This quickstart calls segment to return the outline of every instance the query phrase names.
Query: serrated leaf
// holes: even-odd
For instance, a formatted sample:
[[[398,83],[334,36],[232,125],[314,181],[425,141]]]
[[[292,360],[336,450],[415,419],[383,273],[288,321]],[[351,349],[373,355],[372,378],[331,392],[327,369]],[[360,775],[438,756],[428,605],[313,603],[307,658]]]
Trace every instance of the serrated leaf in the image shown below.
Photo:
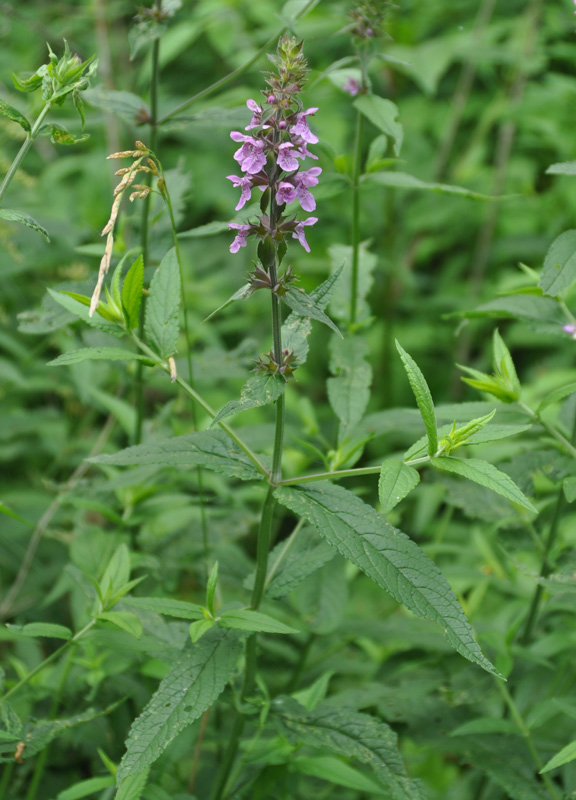
[[[109,611],[111,612],[103,612],[98,615],[99,619],[110,622],[121,629],[139,639],[142,634],[142,624],[137,616],[128,612]]]
[[[313,297],[306,294],[303,290],[290,286],[281,298],[294,312],[300,316],[306,316],[321,322],[334,331],[338,336],[343,337],[335,323],[324,313],[322,309],[316,302]]]
[[[189,629],[190,640],[195,643],[208,631],[216,625],[215,619],[201,619],[190,624]]]
[[[407,465],[401,460],[391,459],[383,463],[380,475],[378,488],[380,501],[383,513],[387,514],[417,486],[420,480],[420,476],[417,470]]]
[[[262,632],[276,634],[297,634],[299,631],[286,625],[270,616],[251,609],[240,609],[226,612],[221,615],[218,623],[223,627],[253,632]]]
[[[449,585],[439,569],[417,545],[404,534],[391,526],[371,507],[347,490],[327,483],[318,483],[313,486],[279,487],[274,491],[278,501],[299,516],[306,518],[328,542],[397,600],[418,616],[430,619],[441,626],[449,643],[466,658],[494,674],[499,674],[482,653],[475,639],[473,631]]]
[[[387,796],[393,800],[423,800],[423,792],[418,782],[410,780],[405,770],[398,748],[396,734],[387,724],[366,714],[327,706],[320,706],[312,711],[307,711],[291,698],[280,697],[273,701],[271,721],[294,745],[303,744],[318,749],[327,750],[342,756],[355,759],[370,766],[378,780],[389,789]]]
[[[125,313],[127,317],[130,329],[138,328],[139,324],[143,285],[144,273],[144,266],[142,254],[133,263],[127,273],[122,285],[121,296],[121,302]]]
[[[147,767],[134,774],[130,774],[122,780],[115,796],[115,800],[140,800],[146,785],[149,773],[149,767]]]
[[[572,761],[576,759],[576,741],[574,741],[558,752],[553,758],[548,761],[544,767],[540,770],[540,774],[543,774]]]
[[[539,285],[546,295],[556,297],[560,295],[576,281],[576,230],[568,230],[556,238],[550,247],[546,255]]]
[[[398,120],[399,112],[397,106],[391,101],[373,94],[366,94],[357,98],[353,103],[354,107],[358,110],[380,130],[393,140],[394,155],[399,156],[403,139],[403,128],[401,124]]]
[[[123,602],[137,608],[168,616],[182,619],[193,620],[204,618],[203,610],[201,606],[193,603],[165,598],[147,597],[126,598]]]
[[[127,751],[118,769],[118,781],[151,765],[182,730],[201,716],[204,711],[212,705],[224,689],[229,678],[235,668],[242,649],[242,636],[235,631],[214,628],[203,636],[200,641],[187,647],[178,658],[141,714],[132,724],[126,743]]]
[[[538,514],[538,511],[528,498],[524,495],[510,477],[488,462],[478,459],[460,459],[447,456],[431,458],[430,463],[435,467],[444,471],[459,475],[491,490],[504,497],[512,502],[520,505],[533,513]]]
[[[511,295],[492,300],[470,311],[445,315],[449,317],[454,316],[470,318],[515,318],[520,319],[540,331],[565,337],[562,328],[566,321],[556,301],[551,298],[537,295]]]
[[[17,123],[29,134],[31,130],[31,125],[22,113],[4,101],[0,99],[0,114]]]
[[[438,449],[437,426],[434,406],[430,390],[422,372],[416,363],[408,353],[407,353],[396,340],[396,346],[401,358],[427,432],[428,438],[428,453],[431,457]]]
[[[106,360],[110,361],[127,360],[137,360],[150,363],[150,359],[137,353],[120,348],[108,347],[98,347],[96,348],[84,348],[68,352],[47,363],[47,366],[62,366],[79,363],[88,360]]]
[[[125,466],[132,465],[150,465],[182,467],[200,466],[237,479],[246,480],[260,479],[261,475],[244,453],[224,432],[217,430],[197,432],[157,442],[130,447],[112,455],[103,455],[87,459],[93,463]]]
[[[235,292],[222,304],[218,307],[205,318],[204,318],[203,322],[207,322],[217,314],[233,303],[239,300],[243,300],[249,297],[252,293],[252,287],[250,284],[246,284]]]
[[[97,309],[92,317],[89,316],[89,308],[82,302],[74,298],[67,293],[63,292],[59,292],[48,289],[48,293],[52,299],[68,311],[85,322],[90,326],[98,329],[116,338],[121,338],[126,334],[119,325],[102,317]]]
[[[144,330],[146,340],[162,359],[166,359],[177,351],[179,328],[180,290],[180,272],[175,248],[171,248],[166,255],[155,272],[150,285],[148,299],[146,305]]]
[[[392,188],[397,188],[409,190],[428,191],[444,194],[449,194],[476,200],[491,201],[498,200],[499,198],[486,195],[458,186],[434,182],[430,182],[424,181],[408,173],[397,171],[383,171],[372,172],[366,173],[362,178],[362,183],[369,184],[376,184]]]
[[[566,397],[576,392],[576,382],[572,382],[549,393],[541,402],[538,407],[538,413],[539,413],[552,404],[561,401]]]
[[[212,422],[211,427],[227,417],[248,409],[263,406],[275,402],[284,392],[286,385],[286,380],[280,376],[262,375],[251,376],[241,391],[241,395],[239,400],[233,400],[227,403],[218,413]]]
[[[32,229],[39,233],[48,242],[50,242],[50,238],[47,230],[29,215],[24,213],[9,209],[4,208],[0,208],[0,218],[10,222],[16,222]]]
[[[103,790],[109,787],[114,786],[115,780],[113,776],[106,776],[104,777],[91,778],[79,782],[58,794],[55,800],[80,800]]]
[[[576,175],[576,161],[572,161],[570,162],[562,162],[554,164],[547,168],[546,173],[547,174],[572,175]]]
[[[370,387],[372,379],[372,369],[366,358],[368,351],[368,346],[364,339],[357,336],[350,336],[343,340],[333,338],[330,347],[330,370],[335,377],[329,378],[327,382],[328,397],[332,408],[340,421],[339,442],[343,440],[354,426],[362,419],[370,397]]]
[[[335,244],[329,247],[329,252],[332,268],[341,270],[345,267],[342,277],[337,285],[330,303],[330,310],[333,317],[346,323],[350,320],[352,284],[352,273],[351,266],[353,259],[353,250],[351,246]],[[373,274],[378,260],[375,254],[369,251],[367,242],[360,242],[358,257],[358,270],[356,320],[360,323],[369,319],[371,310],[367,299],[373,286]]]
[[[15,632],[28,637],[44,637],[68,640],[72,638],[73,633],[68,627],[57,624],[49,623],[37,622],[27,624],[22,626],[7,624],[7,628]]]

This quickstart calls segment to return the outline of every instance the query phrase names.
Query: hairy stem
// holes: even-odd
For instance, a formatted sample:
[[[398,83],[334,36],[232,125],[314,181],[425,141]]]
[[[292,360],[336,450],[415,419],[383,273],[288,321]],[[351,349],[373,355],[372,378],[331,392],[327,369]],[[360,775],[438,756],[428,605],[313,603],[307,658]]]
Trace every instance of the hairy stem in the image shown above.
[[[351,281],[350,314],[349,324],[351,328],[355,325],[357,317],[359,266],[360,228],[360,179],[362,167],[362,145],[363,115],[358,111],[356,117],[356,123],[352,182],[352,233],[351,237],[352,245],[352,262]]]
[[[0,186],[0,205],[12,180],[33,143],[38,134],[43,122],[51,107],[51,102],[47,102],[35,122],[30,131],[27,135]]]

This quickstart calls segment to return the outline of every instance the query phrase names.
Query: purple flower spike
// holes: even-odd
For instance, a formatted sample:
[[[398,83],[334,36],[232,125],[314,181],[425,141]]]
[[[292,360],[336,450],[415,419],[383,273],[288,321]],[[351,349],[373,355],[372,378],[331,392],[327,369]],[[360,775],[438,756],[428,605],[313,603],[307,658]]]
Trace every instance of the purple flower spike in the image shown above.
[[[343,86],[343,90],[349,93],[350,95],[355,96],[359,93],[360,89],[360,85],[356,79],[352,77],[350,77]]]
[[[290,133],[302,139],[307,143],[314,144],[319,141],[317,136],[310,131],[306,117],[315,114],[318,108],[314,107],[307,110],[296,115],[296,124],[290,128]]]
[[[238,149],[234,155],[234,159],[240,164],[242,171],[253,175],[263,169],[266,163],[266,154],[264,151],[264,142],[236,131],[232,131],[230,137],[237,142],[243,142],[242,146]]]
[[[226,178],[232,181],[234,188],[241,187],[241,196],[235,210],[240,210],[251,198],[251,191],[253,187],[251,174],[241,177],[230,175]]]
[[[246,104],[249,109],[253,112],[253,116],[248,126],[246,126],[245,130],[250,130],[257,127],[261,126],[261,117],[263,110],[253,99],[249,99]]]
[[[319,220],[314,217],[310,217],[305,220],[297,223],[291,238],[296,238],[308,253],[310,252],[310,248],[306,240],[305,236],[304,227],[313,225]]]
[[[317,166],[306,171],[298,173],[293,177],[296,191],[295,198],[298,199],[303,210],[310,212],[315,210],[316,206],[315,200],[309,188],[318,184],[318,177],[323,170]]]
[[[283,170],[290,172],[298,169],[298,163],[293,154],[292,156],[291,150],[294,146],[291,142],[286,142],[278,146],[278,157],[277,162],[279,167]]]
[[[234,229],[239,231],[230,247],[230,253],[237,253],[241,247],[245,247],[247,243],[246,239],[251,231],[251,226],[235,223],[229,223],[229,229]]]
[[[278,190],[276,194],[276,203],[279,205],[292,203],[296,199],[297,195],[296,189],[292,183],[285,181],[281,181],[278,185]]]

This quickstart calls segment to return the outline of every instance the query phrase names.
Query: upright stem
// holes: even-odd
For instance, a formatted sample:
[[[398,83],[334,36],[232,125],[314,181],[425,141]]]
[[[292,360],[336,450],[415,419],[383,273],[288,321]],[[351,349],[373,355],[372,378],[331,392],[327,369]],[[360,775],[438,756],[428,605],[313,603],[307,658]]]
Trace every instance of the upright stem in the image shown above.
[[[358,288],[359,276],[360,219],[360,181],[362,166],[362,146],[363,116],[358,110],[356,118],[356,123],[352,182],[352,260],[350,310],[350,327],[354,327],[357,317]]]
[[[150,87],[150,150],[155,153],[157,149],[158,139],[158,103],[160,39],[156,38],[152,46],[152,71]],[[144,372],[142,362],[137,362],[135,384],[136,424],[134,434],[134,444],[140,444],[142,437],[142,431],[144,416]],[[151,200],[151,193],[148,193],[143,201],[141,224],[141,245],[144,267],[148,266],[149,246],[149,223]],[[143,339],[145,302],[142,302],[140,310],[139,337]],[[156,0],[156,10],[161,12],[162,0]],[[152,176],[146,175],[146,185],[150,182]]]
[[[37,135],[43,122],[51,107],[51,103],[49,101],[41,111],[31,130],[27,135],[0,186],[0,205],[9,186],[13,178],[20,166]]]

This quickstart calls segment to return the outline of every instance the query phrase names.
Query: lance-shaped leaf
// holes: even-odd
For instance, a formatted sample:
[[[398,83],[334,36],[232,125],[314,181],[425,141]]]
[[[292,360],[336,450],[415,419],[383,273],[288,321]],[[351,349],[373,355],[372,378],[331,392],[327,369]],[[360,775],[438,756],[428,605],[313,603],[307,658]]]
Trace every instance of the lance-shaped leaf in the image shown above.
[[[303,290],[290,286],[280,298],[299,316],[306,316],[321,322],[330,328],[342,338],[342,335],[335,323],[327,316],[313,296],[307,295]]]
[[[502,198],[493,197],[486,195],[458,186],[434,182],[426,182],[408,173],[396,171],[379,171],[365,174],[362,178],[362,183],[373,183],[392,188],[397,188],[409,190],[430,191],[443,194],[450,194],[477,200],[492,201],[497,200]]]
[[[68,311],[88,324],[89,326],[94,327],[116,338],[121,338],[126,334],[118,324],[107,319],[101,315],[99,309],[91,316],[89,316],[89,304],[85,304],[84,300],[89,298],[77,299],[69,293],[54,291],[48,288],[48,294],[60,305]]]
[[[44,637],[68,640],[72,638],[73,632],[67,627],[53,623],[36,622],[27,624],[22,626],[7,624],[6,627],[11,631],[26,637],[36,638],[37,637]]]
[[[219,623],[222,627],[254,632],[263,632],[277,634],[294,634],[299,631],[290,627],[268,615],[262,613],[251,609],[235,609],[221,614]]]
[[[124,778],[120,784],[117,792],[115,796],[115,800],[140,800],[146,785],[150,768],[146,767],[136,773],[131,774]]]
[[[146,597],[125,598],[124,603],[132,606],[163,615],[190,620],[202,619],[204,617],[203,608],[199,605],[183,601],[168,598]]]
[[[21,112],[4,101],[0,99],[0,114],[17,123],[28,133],[31,131],[31,125]]]
[[[560,295],[576,281],[576,230],[570,230],[564,232],[554,240],[546,255],[539,285],[545,294],[554,297]]]
[[[576,759],[576,740],[566,746],[561,750],[551,759],[547,763],[540,771],[540,775],[559,767]]]
[[[207,316],[202,322],[206,322],[233,303],[239,300],[243,300],[247,298],[252,294],[253,290],[251,284],[245,284],[232,295],[222,304]],[[225,229],[228,229],[227,225]]]
[[[538,514],[538,511],[531,502],[521,491],[509,476],[499,470],[489,462],[477,459],[460,459],[447,456],[432,458],[430,462],[433,466],[441,470],[462,476],[491,490],[515,503],[520,505],[533,513]]]
[[[90,778],[79,782],[57,794],[56,800],[81,800],[102,791],[107,788],[115,786],[115,778],[111,775],[102,777]]]
[[[120,348],[110,347],[98,347],[96,348],[84,348],[68,352],[47,363],[48,366],[63,366],[82,362],[88,360],[107,360],[111,361],[124,360],[137,360],[152,364],[148,358],[137,353]]]
[[[16,222],[21,224],[34,230],[44,237],[47,242],[51,242],[47,230],[29,215],[24,213],[9,209],[4,208],[0,208],[0,218],[10,222]]]
[[[283,393],[285,389],[286,383],[285,379],[279,376],[266,375],[262,374],[251,377],[247,382],[241,391],[241,396],[239,400],[234,400],[227,403],[218,413],[211,424],[212,426],[227,417],[248,409],[265,405],[275,402]]]
[[[497,671],[480,650],[471,627],[449,585],[440,571],[422,550],[407,536],[387,523],[385,519],[372,508],[350,492],[338,486],[322,482],[312,486],[278,487],[275,491],[278,501],[298,515],[307,519],[328,542],[401,603],[418,616],[430,619],[440,625],[449,643],[466,658],[498,676]]]
[[[576,161],[569,162],[562,162],[551,165],[546,171],[546,174],[572,175],[576,175]]]
[[[422,372],[416,363],[408,353],[407,353],[396,340],[396,346],[401,358],[425,426],[428,437],[428,454],[431,456],[435,454],[438,447],[437,430],[437,426],[434,406],[430,390]]]
[[[343,340],[333,338],[330,347],[330,370],[335,377],[329,378],[327,382],[328,397],[332,408],[340,421],[339,439],[340,443],[355,425],[362,419],[370,396],[370,386],[372,378],[372,369],[366,358],[368,347],[364,339],[357,336],[350,336]]]
[[[157,442],[130,447],[111,455],[102,455],[89,459],[92,463],[109,464],[122,466],[135,465],[156,465],[184,467],[200,466],[231,477],[246,480],[259,479],[261,475],[241,449],[223,432],[217,430],[197,432]]]
[[[182,730],[202,715],[204,711],[212,705],[224,689],[229,678],[235,668],[242,649],[242,635],[235,631],[214,627],[195,644],[190,644],[178,658],[141,714],[132,724],[126,743],[127,750],[118,769],[117,778],[119,787],[125,777],[140,771],[151,765]]]
[[[391,101],[373,94],[365,94],[357,98],[353,104],[356,108],[380,130],[392,139],[394,144],[394,154],[399,157],[403,138],[403,128],[401,124],[398,120],[399,112],[397,106]]]
[[[418,485],[420,478],[418,471],[398,459],[391,459],[383,462],[379,482],[379,497],[383,513],[388,513]]]
[[[377,777],[388,789],[391,800],[422,800],[424,796],[420,783],[411,780],[406,773],[398,748],[396,734],[387,724],[366,714],[321,705],[312,711],[308,711],[293,699],[281,696],[273,702],[270,723],[294,745],[303,744],[356,760],[368,765]]]
[[[164,360],[173,355],[177,349],[179,328],[180,288],[180,275],[176,251],[173,247],[165,256],[154,274],[150,286],[148,300],[146,306],[144,330],[147,341]]]
[[[144,266],[142,254],[132,264],[123,282],[121,293],[121,303],[130,329],[138,328],[139,323],[139,319],[142,296],[144,272]]]

